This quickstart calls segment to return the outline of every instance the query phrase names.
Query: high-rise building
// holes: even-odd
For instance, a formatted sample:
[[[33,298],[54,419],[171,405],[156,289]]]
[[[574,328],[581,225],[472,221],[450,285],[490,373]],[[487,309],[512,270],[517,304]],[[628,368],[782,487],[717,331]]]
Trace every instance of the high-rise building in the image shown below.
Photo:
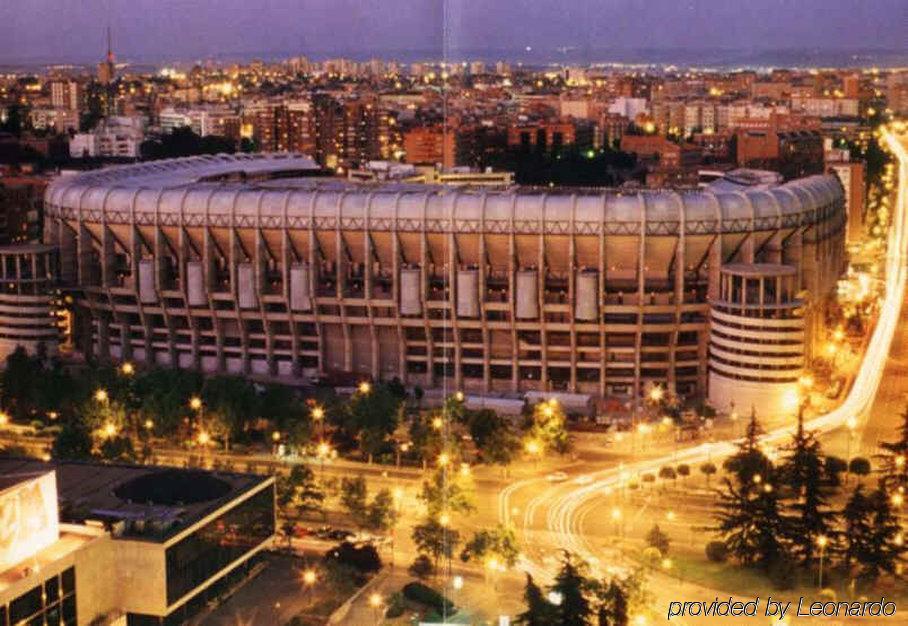
[[[112,49],[111,30],[109,26],[107,29],[107,51],[105,59],[98,64],[98,70],[97,74],[99,82],[104,85],[108,85],[113,82],[116,76],[115,68],[114,55]]]
[[[54,108],[72,111],[78,111],[81,107],[81,87],[78,82],[71,80],[55,80],[50,83],[51,93],[51,103]]]
[[[270,103],[253,108],[251,111],[253,128],[253,135],[259,150],[269,152],[293,152],[314,155],[316,147],[314,121],[311,104],[307,101],[286,103]]]
[[[453,129],[445,130],[440,124],[431,126],[420,126],[408,129],[403,134],[404,161],[409,164],[420,165],[432,165],[441,164],[443,168],[452,168],[455,164],[455,133]]]
[[[846,242],[851,243],[859,241],[863,238],[865,191],[865,166],[863,162],[832,162],[827,165],[828,170],[836,175],[843,186],[847,219]]]

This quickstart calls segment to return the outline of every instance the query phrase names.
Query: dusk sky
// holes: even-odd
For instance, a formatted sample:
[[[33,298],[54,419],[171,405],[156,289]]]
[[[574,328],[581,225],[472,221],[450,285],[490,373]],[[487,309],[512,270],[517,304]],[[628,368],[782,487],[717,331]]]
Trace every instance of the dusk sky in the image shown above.
[[[447,42],[452,54],[474,50],[523,50],[527,45],[542,51],[564,46],[619,50],[640,48],[765,50],[792,48],[827,50],[880,48],[903,49],[908,38],[908,3],[904,0],[608,0],[448,0],[445,7],[442,0],[6,0],[0,3],[0,62],[87,60],[101,57],[108,12],[114,31],[114,47],[120,59],[198,58],[217,55],[282,54],[326,54],[389,55],[403,50],[440,51],[443,38],[443,15],[447,15]]]

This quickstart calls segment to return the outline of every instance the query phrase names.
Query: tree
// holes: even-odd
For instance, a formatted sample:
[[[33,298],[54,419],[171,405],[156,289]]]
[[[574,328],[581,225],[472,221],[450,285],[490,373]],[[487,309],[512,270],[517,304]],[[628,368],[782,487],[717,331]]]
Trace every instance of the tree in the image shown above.
[[[598,611],[598,626],[627,626],[629,619],[628,613],[629,609],[629,595],[625,585],[613,578],[604,589],[601,595],[600,605]]]
[[[755,475],[768,475],[771,464],[769,460],[760,448],[760,437],[764,432],[756,417],[756,412],[752,411],[749,423],[746,429],[744,438],[739,442],[737,452],[725,461],[724,468],[729,472],[733,473],[737,479],[738,483],[743,484],[750,482]]]
[[[92,456],[93,442],[89,430],[80,422],[74,420],[65,422],[54,440],[51,453],[53,458],[61,460],[89,460]]]
[[[385,532],[393,528],[397,521],[399,515],[395,505],[394,499],[391,493],[386,487],[378,491],[367,508],[366,521],[365,527],[373,531],[380,531]]]
[[[408,569],[410,574],[421,580],[425,580],[432,574],[434,569],[432,560],[427,555],[419,554],[414,560]]]
[[[586,590],[589,584],[585,576],[585,564],[570,553],[566,551],[562,555],[560,567],[551,590],[559,596],[561,601],[557,608],[559,619],[558,623],[564,626],[586,626],[593,612],[590,601],[586,596]]]
[[[566,416],[559,402],[554,398],[548,401],[538,403],[533,409],[532,418],[527,435],[529,439],[539,442],[543,450],[548,451],[550,450],[562,455],[570,451],[572,443],[566,427]]]
[[[863,457],[853,457],[849,464],[849,472],[857,476],[866,476],[870,474],[872,468],[869,460]]]
[[[202,397],[206,411],[206,417],[211,420],[205,426],[224,439],[225,449],[229,449],[230,441],[240,438],[246,431],[250,422],[256,416],[257,398],[253,385],[245,378],[234,376],[216,376],[205,380],[202,392]]]
[[[99,456],[104,460],[117,463],[128,463],[136,461],[136,455],[130,438],[125,436],[116,436],[114,437],[106,437],[99,447]]]
[[[710,484],[711,476],[717,473],[717,469],[716,465],[711,462],[704,462],[700,467],[700,471],[705,475],[708,488]]]
[[[434,517],[445,511],[450,512],[468,513],[474,510],[471,492],[468,488],[467,479],[458,472],[449,472],[446,466],[437,468],[428,479],[424,480],[418,498],[425,503],[429,515]]]
[[[422,523],[413,527],[411,536],[419,554],[423,554],[432,559],[433,571],[437,571],[438,562],[442,557],[450,559],[460,541],[459,532],[440,523],[435,517],[430,517]]]
[[[199,393],[202,386],[202,378],[196,373],[183,370],[155,368],[141,373],[136,376],[134,387],[138,400],[137,412],[142,422],[150,419],[155,433],[166,436],[174,434],[180,428],[187,413],[187,402],[189,398]]]
[[[841,513],[845,526],[844,539],[843,564],[849,571],[856,572],[858,578],[865,582],[875,582],[883,572],[895,574],[907,548],[900,536],[900,526],[890,504],[890,499],[880,487],[867,496],[862,485],[857,485]]]
[[[354,478],[343,477],[341,481],[341,486],[340,503],[353,520],[357,527],[362,528],[368,524],[368,498],[366,481],[364,477],[360,475]]]
[[[885,451],[878,456],[880,462],[881,482],[883,488],[889,491],[895,491],[901,489],[903,493],[908,493],[908,405],[901,415],[901,422],[897,430],[897,437],[894,441],[881,443],[880,447]]]
[[[396,429],[402,415],[403,405],[403,398],[393,392],[387,384],[372,385],[368,392],[357,391],[348,403],[344,421],[342,427],[358,441],[361,452],[367,456],[370,463],[373,457],[381,452],[388,446],[388,438]]]
[[[784,499],[786,511],[783,516],[783,534],[792,546],[793,555],[804,565],[812,565],[818,552],[817,539],[822,536],[832,540],[836,514],[828,505],[828,493],[832,484],[827,474],[820,444],[813,434],[805,430],[803,415],[798,415],[798,427],[791,442],[787,447],[788,453],[779,469],[780,483],[784,489]]]
[[[783,523],[779,510],[778,493],[771,483],[772,474],[759,474],[744,481],[737,478],[726,478],[718,499],[717,525],[713,528],[722,538],[730,553],[746,566],[755,565],[767,568],[784,555],[784,546],[781,540]],[[763,473],[769,469],[763,465]],[[755,476],[760,476],[760,480],[756,481]]]
[[[293,466],[288,476],[278,480],[277,496],[279,505],[283,508],[292,507],[299,513],[322,512],[325,495],[318,482],[312,469],[305,465],[298,464]]]
[[[670,546],[670,538],[661,529],[658,524],[654,524],[646,536],[646,541],[649,546],[656,549],[662,557],[667,556]]]
[[[494,558],[508,568],[512,568],[516,565],[519,555],[519,548],[514,530],[498,524],[493,530],[482,530],[474,533],[473,538],[465,544],[460,556],[464,562],[472,560],[483,560],[489,558]]]
[[[679,464],[676,469],[677,475],[683,480],[690,476],[691,472],[690,466],[686,464]]]
[[[559,623],[557,607],[547,599],[543,591],[535,582],[530,574],[526,574],[526,582],[524,592],[524,600],[526,604],[526,610],[515,617],[515,624],[522,626],[555,626]]]
[[[37,385],[43,374],[42,364],[37,359],[30,356],[22,346],[17,346],[9,355],[6,360],[6,366],[2,374],[2,393],[0,399],[5,410],[16,420],[28,420],[34,415],[37,399]]]

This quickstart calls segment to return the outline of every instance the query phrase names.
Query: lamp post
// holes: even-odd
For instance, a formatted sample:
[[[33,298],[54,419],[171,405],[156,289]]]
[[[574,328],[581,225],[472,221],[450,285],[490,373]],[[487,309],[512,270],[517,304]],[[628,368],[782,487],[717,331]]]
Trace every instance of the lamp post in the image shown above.
[[[383,602],[382,596],[379,593],[375,592],[370,595],[368,601],[369,605],[373,610],[374,621],[377,626],[380,621],[380,610],[382,606]]]
[[[306,593],[308,604],[311,605],[313,600],[313,590],[314,586],[317,581],[317,576],[315,571],[311,569],[306,569],[302,575],[302,580]]]
[[[816,543],[820,549],[819,564],[819,576],[818,578],[819,588],[822,589],[823,585],[824,563],[825,555],[825,550],[828,544],[828,538],[824,535],[817,536]]]
[[[852,456],[852,440],[854,437],[855,430],[857,426],[857,420],[853,417],[849,417],[846,421],[847,433],[846,460],[847,464],[846,469],[846,476],[848,481],[850,482],[850,471]]]

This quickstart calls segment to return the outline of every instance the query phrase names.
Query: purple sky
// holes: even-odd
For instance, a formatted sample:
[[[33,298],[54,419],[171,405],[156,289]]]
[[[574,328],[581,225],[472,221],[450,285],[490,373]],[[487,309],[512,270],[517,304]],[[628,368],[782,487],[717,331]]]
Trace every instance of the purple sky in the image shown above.
[[[53,61],[97,59],[102,55],[107,12],[114,29],[114,45],[120,59],[193,58],[237,54],[351,54],[385,56],[401,50],[441,51],[443,15],[447,15],[447,42],[452,53],[482,49],[509,50],[551,50],[563,46],[620,50],[647,48],[766,50],[785,48],[807,48],[821,50],[883,48],[905,50],[908,39],[908,1],[904,0],[0,0],[0,63],[32,60]]]

